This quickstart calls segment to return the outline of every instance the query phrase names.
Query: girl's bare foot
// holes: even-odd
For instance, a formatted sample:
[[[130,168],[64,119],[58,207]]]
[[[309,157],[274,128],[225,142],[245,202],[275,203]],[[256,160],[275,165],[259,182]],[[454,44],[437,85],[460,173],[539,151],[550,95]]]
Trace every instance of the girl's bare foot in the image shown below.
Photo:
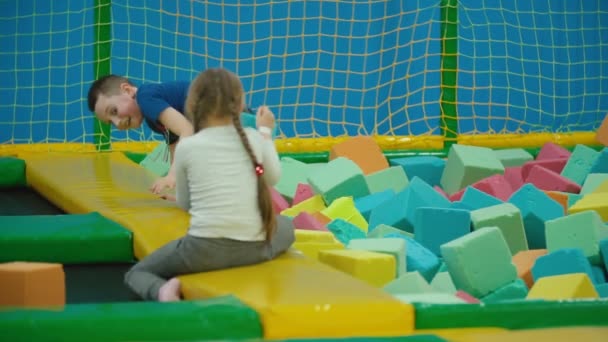
[[[179,301],[181,300],[180,295],[180,289],[181,285],[179,279],[173,278],[168,281],[159,289],[158,298],[158,302],[168,302]]]

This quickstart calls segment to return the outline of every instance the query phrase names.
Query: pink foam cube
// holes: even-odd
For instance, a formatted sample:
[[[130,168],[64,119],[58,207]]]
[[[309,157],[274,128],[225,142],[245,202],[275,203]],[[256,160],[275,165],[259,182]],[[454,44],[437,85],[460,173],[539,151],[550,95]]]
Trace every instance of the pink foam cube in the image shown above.
[[[271,196],[273,207],[275,213],[278,214],[282,211],[290,207],[288,202],[287,201],[274,187],[270,187]]]
[[[517,191],[522,185],[523,187],[524,181],[522,173],[522,167],[520,166],[518,167],[509,167],[505,168],[505,171],[504,176],[507,181],[510,184],[513,191]]]
[[[303,183],[299,183],[297,186],[293,199],[292,204],[295,205],[301,202],[314,196],[314,192],[312,188],[309,184]]]
[[[536,165],[531,169],[526,182],[531,183],[539,189],[549,191],[557,191],[573,193],[579,193],[581,189],[581,186],[553,171],[549,169]]]
[[[485,178],[473,184],[472,186],[477,189],[485,193],[502,200],[507,201],[513,193],[512,187],[505,177],[501,174],[497,174]]]
[[[436,185],[433,188],[440,194],[446,198],[450,199],[449,198],[449,195],[440,187]]]
[[[458,290],[455,294],[455,296],[462,299],[466,302],[472,304],[476,304],[481,302],[476,298],[472,296],[466,292],[461,290]]]
[[[528,175],[531,169],[536,166],[540,166],[547,169],[554,171],[556,173],[560,174],[565,166],[568,160],[567,158],[560,158],[558,159],[553,159],[537,160],[526,162],[522,167],[522,177],[525,182],[527,182]]]
[[[309,230],[328,231],[325,225],[320,222],[312,215],[306,212],[302,212],[294,217],[292,223],[296,229]]]
[[[546,142],[543,146],[537,155],[536,160],[559,159],[565,158],[566,159],[570,158],[571,152],[561,146],[551,142]]]

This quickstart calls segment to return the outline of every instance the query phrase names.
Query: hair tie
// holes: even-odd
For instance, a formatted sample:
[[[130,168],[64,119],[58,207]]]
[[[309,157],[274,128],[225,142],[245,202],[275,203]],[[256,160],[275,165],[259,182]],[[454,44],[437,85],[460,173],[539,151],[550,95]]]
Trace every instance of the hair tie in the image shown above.
[[[262,176],[264,172],[264,166],[263,168],[262,164],[256,163],[255,166],[255,172],[257,176]]]

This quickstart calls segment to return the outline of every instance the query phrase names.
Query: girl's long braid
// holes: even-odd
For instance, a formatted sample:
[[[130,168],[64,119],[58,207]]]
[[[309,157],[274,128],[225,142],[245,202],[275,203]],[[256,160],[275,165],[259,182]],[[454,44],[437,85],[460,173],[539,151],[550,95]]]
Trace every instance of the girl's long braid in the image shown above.
[[[269,241],[275,229],[276,223],[270,192],[262,173],[262,175],[257,175],[258,204],[260,213],[262,217],[263,228],[264,228],[266,235],[266,240]],[[238,133],[244,147],[252,162],[252,167],[255,168],[258,164],[257,160],[244,130],[240,121],[239,113],[233,115],[233,123]]]

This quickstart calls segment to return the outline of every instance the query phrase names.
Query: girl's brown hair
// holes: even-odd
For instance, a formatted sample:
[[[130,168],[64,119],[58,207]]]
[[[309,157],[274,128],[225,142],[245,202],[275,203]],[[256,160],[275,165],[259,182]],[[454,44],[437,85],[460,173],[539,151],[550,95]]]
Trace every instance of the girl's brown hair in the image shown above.
[[[241,123],[240,118],[243,106],[243,90],[241,82],[237,76],[225,69],[219,68],[217,69],[208,69],[199,74],[193,82],[190,87],[186,102],[186,114],[193,125],[195,133],[206,127],[207,118],[214,116],[219,118],[231,116],[234,125],[240,137],[242,144],[250,158],[252,166],[251,172],[256,172],[256,167],[261,165],[257,160]],[[276,226],[276,222],[269,188],[263,176],[258,174],[257,179],[258,204],[267,241],[271,238]]]

